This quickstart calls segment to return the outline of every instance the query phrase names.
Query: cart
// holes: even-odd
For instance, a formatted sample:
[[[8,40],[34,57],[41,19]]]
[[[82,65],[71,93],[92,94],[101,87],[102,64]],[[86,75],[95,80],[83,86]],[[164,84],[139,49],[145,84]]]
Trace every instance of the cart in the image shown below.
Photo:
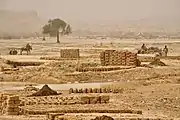
[[[9,54],[12,55],[17,55],[18,53],[19,50],[20,52],[21,48],[9,48]]]

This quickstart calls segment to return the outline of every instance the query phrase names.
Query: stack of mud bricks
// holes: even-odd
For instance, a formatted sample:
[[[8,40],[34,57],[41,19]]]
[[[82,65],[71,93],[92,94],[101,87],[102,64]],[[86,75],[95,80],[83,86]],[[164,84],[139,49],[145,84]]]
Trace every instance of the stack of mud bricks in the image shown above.
[[[120,51],[114,51],[110,57],[110,65],[114,65],[113,66],[117,65],[121,65],[125,66],[126,64],[126,52]]]
[[[135,65],[136,67],[137,63],[136,65],[137,59],[137,55],[136,53],[132,53],[127,51],[122,51],[110,50],[106,50],[101,53],[100,54],[101,65],[104,66],[109,66],[107,65],[115,66],[119,66],[117,65],[122,66],[120,65],[125,66],[131,66]]]
[[[106,50],[100,53],[100,58],[102,66],[106,66],[110,65],[110,57],[115,50]]]
[[[80,56],[79,49],[62,49],[61,48],[60,53],[61,58],[80,58]]]
[[[126,65],[128,66],[137,65],[137,54],[136,53],[126,52]]]
[[[110,97],[106,95],[107,96],[103,95],[105,96],[82,96],[81,99],[81,104],[98,104],[109,103],[109,101]]]
[[[19,110],[20,112],[19,108],[20,100],[19,101],[19,96],[10,96],[7,101],[7,109],[6,107],[7,111],[6,109],[7,115],[19,115]]]
[[[4,110],[6,106],[7,102],[6,104],[7,98],[7,96],[3,94],[0,94],[0,114],[4,114]]]

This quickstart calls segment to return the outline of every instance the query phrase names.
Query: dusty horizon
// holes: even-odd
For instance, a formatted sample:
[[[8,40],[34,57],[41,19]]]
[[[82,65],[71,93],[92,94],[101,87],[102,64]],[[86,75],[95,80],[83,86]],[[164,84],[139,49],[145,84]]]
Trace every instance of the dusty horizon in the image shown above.
[[[27,18],[28,23],[25,28],[18,28],[20,32],[25,29],[28,31],[35,31],[39,30],[46,21],[51,18],[60,18],[66,21],[72,25],[74,29],[78,30],[87,29],[85,30],[102,31],[108,29],[115,31],[117,29],[124,29],[122,30],[134,29],[138,31],[146,31],[150,30],[153,31],[157,29],[159,30],[163,29],[165,31],[176,31],[180,29],[180,22],[179,24],[180,16],[180,7],[179,9],[180,1],[178,0],[135,0],[137,1],[131,0],[112,0],[114,1],[106,0],[97,0],[99,1],[91,0],[75,0],[77,1],[69,0],[53,0],[53,2],[49,0],[0,0],[0,10],[7,10],[17,12],[24,12],[30,15],[28,17],[24,17],[28,15],[22,15],[22,23],[18,21],[21,21],[15,15],[12,23],[7,16],[3,18],[3,17],[0,25],[3,30],[7,30],[17,31],[17,25],[26,23],[23,19]],[[33,16],[31,20],[30,11],[36,11],[39,17]],[[5,25],[3,21],[7,21]]]
[[[72,20],[77,20],[90,22],[91,21],[95,21],[101,20],[103,21],[134,20],[160,18],[168,18],[172,17],[176,18],[180,18],[180,7],[179,9],[180,1],[178,0],[112,0],[114,1],[108,0],[75,0],[77,1],[71,0],[53,0],[53,2],[49,0],[0,0],[1,8],[9,10],[20,11],[37,11],[40,16],[48,18],[52,18],[59,17],[63,19]]]

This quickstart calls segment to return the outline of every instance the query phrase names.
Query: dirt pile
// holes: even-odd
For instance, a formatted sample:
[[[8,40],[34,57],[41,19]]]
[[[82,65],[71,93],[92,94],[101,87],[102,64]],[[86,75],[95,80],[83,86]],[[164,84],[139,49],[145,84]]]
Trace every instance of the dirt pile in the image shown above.
[[[5,68],[11,68],[11,66],[5,63],[3,59],[1,57],[0,60],[0,71],[1,71]]]
[[[161,66],[167,66],[165,63],[159,60],[154,60],[154,61],[150,63],[150,65]]]
[[[32,82],[40,83],[44,84],[57,83],[61,83],[63,74],[68,73],[74,72],[76,70],[75,63],[71,62],[56,62],[52,61],[54,62],[48,62],[42,65],[38,66],[34,66],[22,67],[17,71],[13,71],[8,75],[11,76],[12,76],[14,81],[20,81],[27,82],[25,81]]]
[[[48,85],[44,85],[40,90],[35,93],[29,96],[47,96],[54,95],[58,95],[58,93],[50,88]]]

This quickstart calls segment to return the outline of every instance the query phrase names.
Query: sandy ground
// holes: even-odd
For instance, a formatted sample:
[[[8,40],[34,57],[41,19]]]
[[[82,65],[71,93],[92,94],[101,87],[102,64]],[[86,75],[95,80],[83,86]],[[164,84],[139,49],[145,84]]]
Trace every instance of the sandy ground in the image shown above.
[[[9,74],[0,73],[1,86],[8,87],[19,87],[24,86],[28,84],[35,83],[47,84],[54,83],[69,83],[98,82],[105,82],[109,81],[115,83],[111,85],[104,85],[101,87],[106,87],[119,88],[123,89],[123,93],[115,94],[111,95],[111,104],[117,104],[121,109],[121,105],[132,108],[137,109],[142,109],[145,115],[156,116],[170,118],[180,118],[180,60],[168,59],[162,59],[162,61],[169,66],[164,67],[156,66],[152,68],[147,68],[141,67],[135,68],[128,70],[121,70],[108,72],[96,73],[91,72],[83,73],[77,73],[74,68],[79,64],[79,61],[55,61],[36,67],[20,67],[20,71],[15,71]],[[140,47],[142,43],[146,43],[148,47],[149,46],[155,46],[163,48],[165,44],[168,45],[170,51],[169,55],[180,55],[180,40],[139,40],[138,42],[135,40],[127,40],[109,39],[105,40],[97,39],[88,39],[84,38],[80,39],[74,38],[61,38],[61,44],[57,44],[55,39],[49,39],[46,41],[37,40],[33,39],[23,40],[0,40],[0,45],[4,47],[0,47],[1,54],[1,58],[13,60],[38,60],[42,56],[59,56],[59,49],[64,48],[81,48],[81,56],[86,56],[86,58],[81,60],[80,63],[85,62],[97,63],[99,65],[99,61],[98,56],[101,51],[108,48],[123,49],[128,49],[132,51]],[[18,47],[25,46],[28,42],[32,43],[33,47],[32,55],[26,56],[27,55],[19,56],[8,56],[8,48],[13,47]],[[14,119],[21,120],[28,120],[26,119],[34,120],[39,118],[37,117],[20,117],[12,118],[8,116],[0,116],[0,120],[9,120]],[[0,66],[7,67],[12,67],[4,63],[1,59]],[[87,57],[95,54],[96,57]],[[103,46],[99,46],[100,42],[102,42]],[[109,43],[113,41],[113,46]]]

